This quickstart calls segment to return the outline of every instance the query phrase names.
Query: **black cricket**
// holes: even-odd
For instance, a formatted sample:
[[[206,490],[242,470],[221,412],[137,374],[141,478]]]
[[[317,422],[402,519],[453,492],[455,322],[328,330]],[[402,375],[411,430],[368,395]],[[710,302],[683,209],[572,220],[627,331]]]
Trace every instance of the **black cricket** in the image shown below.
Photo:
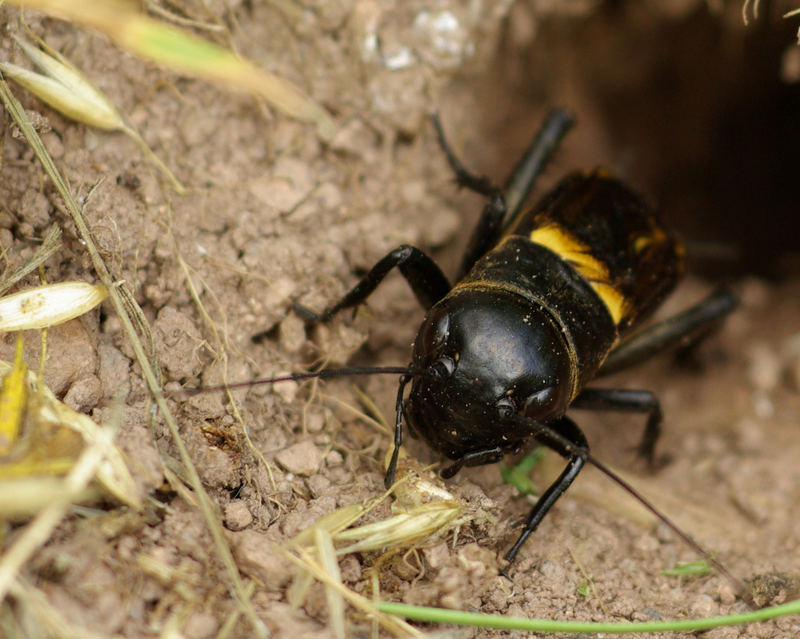
[[[556,501],[568,488],[586,462],[601,466],[589,453],[589,445],[579,426],[565,414],[568,408],[642,413],[648,417],[638,452],[651,463],[663,416],[658,400],[650,391],[587,387],[586,383],[640,362],[669,347],[701,339],[735,308],[738,299],[725,288],[679,315],[631,335],[673,289],[683,269],[683,248],[640,197],[604,171],[576,172],[567,176],[530,209],[522,207],[538,176],[574,120],[564,110],[554,109],[502,188],[468,172],[450,150],[437,117],[433,122],[458,184],[489,198],[462,261],[458,282],[452,286],[435,262],[421,250],[405,244],[380,260],[358,284],[338,302],[318,315],[300,306],[295,307],[308,321],[326,322],[342,310],[362,304],[391,270],[397,266],[427,313],[413,345],[412,363],[401,378],[397,398],[393,454],[385,478],[387,488],[393,483],[405,419],[412,435],[421,437],[435,450],[453,462],[440,472],[447,479],[464,466],[488,465],[522,449],[532,438],[568,459],[566,468],[533,506],[520,537],[504,557],[510,563]],[[404,391],[410,381],[412,387],[406,400]]]
[[[566,111],[554,108],[502,188],[466,170],[447,145],[438,118],[432,119],[458,184],[488,199],[464,255],[457,282],[452,286],[435,262],[419,249],[405,244],[387,254],[341,300],[319,314],[297,304],[293,308],[309,322],[327,322],[341,311],[362,304],[390,271],[397,267],[427,312],[414,343],[410,366],[333,369],[206,389],[185,389],[189,393],[295,380],[367,374],[401,374],[397,397],[393,453],[384,479],[387,489],[393,484],[405,420],[411,432],[451,461],[440,473],[449,479],[463,467],[495,463],[536,441],[567,458],[567,467],[532,507],[519,538],[506,554],[506,572],[524,543],[588,461],[628,492],[748,597],[743,584],[623,479],[591,455],[585,434],[566,413],[568,408],[643,413],[647,419],[638,452],[652,464],[662,419],[660,404],[651,391],[587,387],[588,382],[637,364],[670,347],[694,345],[709,333],[737,306],[737,297],[724,287],[675,317],[635,331],[673,289],[683,270],[683,248],[641,197],[603,171],[572,172],[530,208],[523,207],[533,185],[574,120]]]

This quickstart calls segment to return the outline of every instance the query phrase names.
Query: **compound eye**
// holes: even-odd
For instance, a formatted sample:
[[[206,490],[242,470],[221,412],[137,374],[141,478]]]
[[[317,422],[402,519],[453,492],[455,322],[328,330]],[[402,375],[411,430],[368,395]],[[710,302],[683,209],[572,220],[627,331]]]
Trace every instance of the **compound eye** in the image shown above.
[[[447,379],[453,374],[455,367],[455,362],[451,357],[442,356],[434,362],[430,367],[434,375],[440,379]]]
[[[495,404],[496,409],[501,418],[505,418],[510,417],[518,411],[515,403],[511,397],[506,396],[499,399]]]
[[[527,397],[524,406],[524,410],[525,414],[532,416],[543,412],[552,407],[558,396],[555,386],[550,386],[536,392]]]

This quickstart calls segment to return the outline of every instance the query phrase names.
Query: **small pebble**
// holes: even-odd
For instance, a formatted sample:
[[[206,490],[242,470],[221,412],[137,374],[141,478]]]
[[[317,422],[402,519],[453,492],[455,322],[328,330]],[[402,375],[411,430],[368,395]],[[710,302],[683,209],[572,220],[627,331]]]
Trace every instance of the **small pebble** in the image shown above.
[[[37,189],[31,188],[26,190],[22,197],[18,207],[18,213],[21,219],[29,223],[36,229],[42,229],[51,221],[50,204],[47,198]]]
[[[780,359],[775,351],[766,344],[760,343],[752,346],[748,354],[747,378],[750,383],[757,390],[768,392],[776,388],[780,380],[781,372],[781,364]]]
[[[325,458],[325,463],[328,468],[333,468],[342,466],[344,462],[344,458],[340,452],[335,450],[331,450]]]
[[[216,635],[219,629],[219,623],[213,614],[205,612],[199,611],[191,614],[187,620],[186,624],[183,630],[184,636],[191,637],[198,639],[203,639],[213,637]]]
[[[326,477],[320,474],[312,474],[307,481],[309,490],[315,498],[320,495],[331,486],[331,481]]]
[[[306,340],[305,324],[304,320],[295,314],[288,314],[279,325],[279,343],[282,348],[289,353],[296,354],[304,347]]]
[[[443,566],[450,559],[450,553],[448,545],[446,542],[441,542],[437,545],[423,549],[423,554],[427,562],[432,569],[437,570]]]
[[[280,452],[276,456],[276,461],[287,471],[296,475],[305,476],[310,476],[317,473],[322,463],[322,455],[311,439],[306,439],[295,444]]]
[[[712,597],[706,594],[701,594],[694,600],[690,606],[690,615],[694,618],[705,618],[717,615],[719,612],[719,606]]]
[[[201,336],[192,319],[187,315],[170,306],[166,306],[159,311],[157,318],[152,327],[153,339],[160,364],[167,369],[167,375],[170,380],[178,380],[194,376],[202,370],[203,362],[200,356]]]
[[[718,591],[718,595],[720,603],[724,605],[732,605],[736,600],[736,596],[734,591],[730,584],[726,582],[720,584]]]
[[[103,393],[103,387],[99,378],[93,375],[90,375],[75,382],[71,385],[63,400],[65,404],[77,411],[85,411],[96,406],[102,397]]]
[[[321,432],[325,424],[325,418],[324,413],[312,410],[306,415],[305,426],[306,431],[310,433],[317,433]]]
[[[224,515],[225,526],[232,531],[238,531],[242,530],[251,524],[253,520],[252,514],[244,502],[237,500],[231,502],[225,506]]]
[[[272,387],[273,391],[286,403],[292,403],[296,398],[299,388],[299,384],[295,381],[283,381],[275,384]],[[285,377],[290,374],[286,372],[276,374],[277,377]]]
[[[361,578],[362,572],[361,565],[358,559],[355,555],[351,554],[345,556],[340,560],[339,565],[342,581],[349,583],[357,583]]]
[[[233,547],[238,566],[244,573],[258,578],[267,590],[276,591],[282,590],[293,574],[290,562],[273,548],[268,537],[263,534],[252,531],[244,531],[235,535]]]

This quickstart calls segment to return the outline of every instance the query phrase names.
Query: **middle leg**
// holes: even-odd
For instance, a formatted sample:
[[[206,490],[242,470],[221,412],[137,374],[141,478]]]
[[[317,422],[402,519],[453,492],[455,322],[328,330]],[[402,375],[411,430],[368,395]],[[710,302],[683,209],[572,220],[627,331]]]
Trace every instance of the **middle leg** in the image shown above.
[[[606,376],[640,363],[669,348],[679,345],[694,345],[715,330],[721,321],[737,307],[738,299],[734,293],[725,287],[721,287],[713,292],[701,302],[677,315],[649,327],[624,340],[621,344],[612,350],[597,373],[596,377]]]
[[[447,466],[440,471],[440,476],[445,479],[452,478],[463,466],[471,467],[490,464],[498,462],[502,460],[504,456],[504,450],[500,447],[494,447],[469,453]]]

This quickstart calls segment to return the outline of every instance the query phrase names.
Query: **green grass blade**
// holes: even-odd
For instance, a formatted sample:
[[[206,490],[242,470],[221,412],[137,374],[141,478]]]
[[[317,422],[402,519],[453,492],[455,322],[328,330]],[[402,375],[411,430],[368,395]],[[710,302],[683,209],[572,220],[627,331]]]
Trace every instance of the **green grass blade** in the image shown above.
[[[657,632],[699,632],[722,626],[741,625],[764,621],[783,616],[800,613],[800,599],[780,605],[739,614],[700,619],[642,622],[590,622],[550,620],[471,613],[445,609],[386,602],[379,603],[377,607],[383,612],[396,615],[411,620],[452,625],[459,625],[506,630],[519,630],[533,632],[556,633],[600,633],[615,634]]]

